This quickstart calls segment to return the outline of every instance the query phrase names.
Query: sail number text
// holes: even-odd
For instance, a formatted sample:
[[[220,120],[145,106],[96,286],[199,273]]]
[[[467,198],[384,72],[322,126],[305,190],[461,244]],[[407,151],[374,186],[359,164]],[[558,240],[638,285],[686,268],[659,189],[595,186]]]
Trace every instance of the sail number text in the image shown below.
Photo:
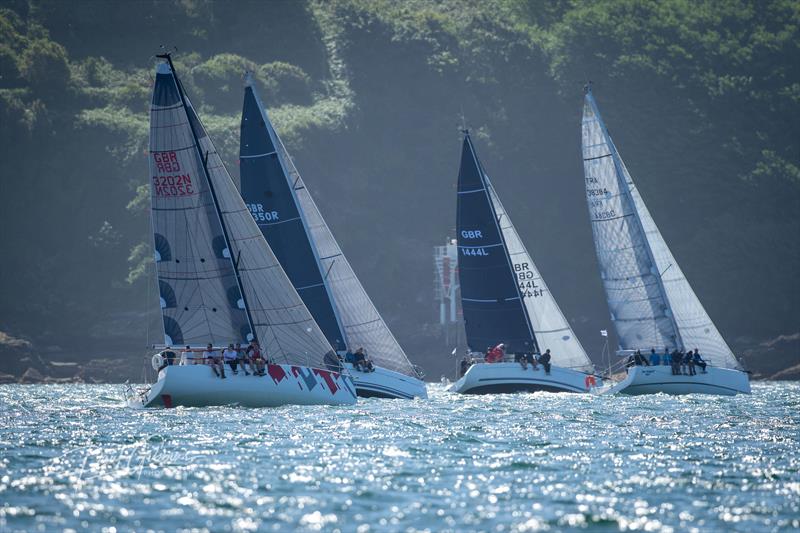
[[[543,289],[534,282],[535,273],[529,268],[529,263],[525,262],[523,263],[516,263],[513,265],[518,282],[518,287],[523,298],[534,297],[538,297],[543,295]]]
[[[257,204],[249,204],[248,202],[247,206],[251,214],[256,222],[273,222],[279,220],[279,215],[277,211],[265,211],[263,205],[259,203]]]
[[[489,254],[485,248],[481,247],[461,247],[462,255],[469,256],[488,256]],[[461,230],[461,235],[462,239],[479,239],[483,238],[482,231],[480,230]]]
[[[157,197],[176,197],[192,195],[196,193],[191,178],[189,174],[180,174],[181,168],[175,152],[171,151],[165,152],[152,152],[154,162],[159,175],[152,176],[154,190]]]

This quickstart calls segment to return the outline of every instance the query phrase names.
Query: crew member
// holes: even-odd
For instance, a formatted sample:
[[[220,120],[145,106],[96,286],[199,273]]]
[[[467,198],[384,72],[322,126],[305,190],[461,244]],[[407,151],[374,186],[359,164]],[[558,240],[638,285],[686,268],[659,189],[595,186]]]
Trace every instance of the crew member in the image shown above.
[[[550,349],[546,349],[545,354],[540,354],[538,360],[543,366],[547,375],[551,374],[550,373],[551,365],[551,354]]]

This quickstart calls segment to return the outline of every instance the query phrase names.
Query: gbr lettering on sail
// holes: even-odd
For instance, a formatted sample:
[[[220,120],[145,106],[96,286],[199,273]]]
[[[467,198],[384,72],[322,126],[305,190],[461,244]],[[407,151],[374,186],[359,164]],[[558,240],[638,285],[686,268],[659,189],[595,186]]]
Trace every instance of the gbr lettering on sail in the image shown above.
[[[471,246],[462,246],[460,247],[462,255],[469,256],[488,256],[489,254],[486,249],[486,248],[478,246],[473,247]],[[461,235],[462,239],[483,239],[482,230],[462,230]]]

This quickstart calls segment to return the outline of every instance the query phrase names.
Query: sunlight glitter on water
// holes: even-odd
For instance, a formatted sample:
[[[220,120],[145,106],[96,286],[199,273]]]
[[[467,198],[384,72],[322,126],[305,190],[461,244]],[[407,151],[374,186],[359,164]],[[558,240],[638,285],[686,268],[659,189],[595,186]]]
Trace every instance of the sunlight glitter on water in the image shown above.
[[[581,528],[605,530],[774,530],[800,527],[800,386],[793,384],[756,384],[753,395],[728,398],[693,396],[602,397],[561,394],[458,396],[431,385],[431,401],[366,400],[353,407],[286,407],[275,409],[216,408],[133,411],[122,406],[119,386],[6,386],[0,388],[0,530],[114,528],[118,531],[184,529],[250,531],[264,528],[341,531],[454,530],[530,531]]]

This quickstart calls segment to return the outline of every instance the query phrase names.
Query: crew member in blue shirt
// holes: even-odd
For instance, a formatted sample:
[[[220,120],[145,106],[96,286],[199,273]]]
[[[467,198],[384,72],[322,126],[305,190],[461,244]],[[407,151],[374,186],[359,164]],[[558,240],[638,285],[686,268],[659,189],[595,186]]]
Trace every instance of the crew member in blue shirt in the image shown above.
[[[694,364],[700,367],[702,373],[707,373],[706,369],[707,365],[707,361],[706,363],[702,358],[699,353],[699,351],[696,347],[694,350],[693,358],[694,360]]]
[[[654,348],[651,349],[650,360],[650,364],[653,366],[659,366],[660,364],[660,357],[656,352]]]

